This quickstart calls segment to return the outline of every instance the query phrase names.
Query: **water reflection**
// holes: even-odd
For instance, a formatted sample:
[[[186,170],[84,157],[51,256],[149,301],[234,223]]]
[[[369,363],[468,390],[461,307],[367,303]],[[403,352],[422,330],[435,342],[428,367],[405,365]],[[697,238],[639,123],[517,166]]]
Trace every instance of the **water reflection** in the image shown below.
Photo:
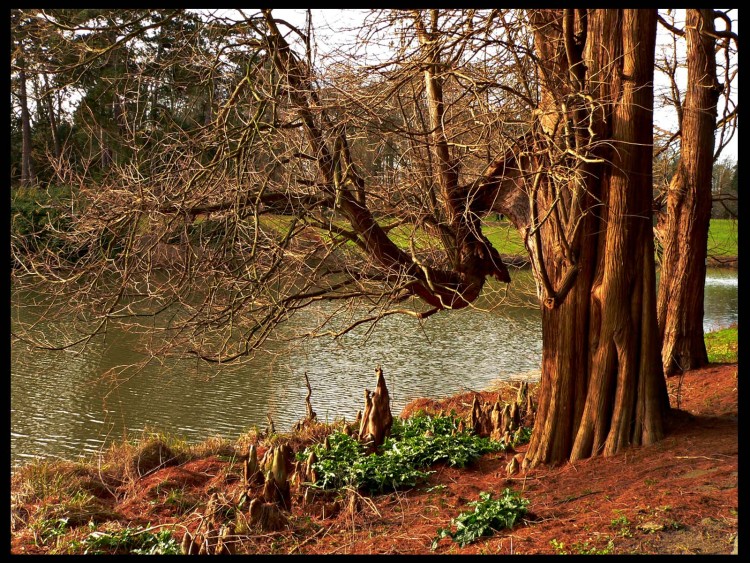
[[[32,351],[15,342],[11,348],[11,458],[14,465],[35,456],[72,458],[78,455],[93,453],[112,440],[139,433],[150,427],[198,441],[217,434],[232,439],[253,426],[264,427],[269,413],[278,430],[286,430],[304,414],[306,389],[303,374],[307,373],[313,388],[311,401],[320,419],[353,418],[363,403],[363,389],[375,386],[374,367],[382,365],[396,414],[415,396],[442,397],[466,390],[485,388],[492,380],[523,374],[537,376],[541,354],[540,313],[527,293],[531,283],[529,272],[519,271],[502,306],[491,311],[470,309],[436,314],[420,324],[408,317],[393,316],[383,319],[369,335],[364,326],[334,341],[329,338],[312,339],[300,344],[276,341],[251,361],[239,367],[210,365],[196,360],[152,362],[137,370],[123,372],[115,379],[102,377],[116,367],[139,361],[135,335],[112,331],[106,340],[94,340],[81,354]],[[706,331],[737,322],[737,271],[709,270],[706,286]],[[323,304],[296,317],[284,330],[308,330],[314,319],[327,313]],[[12,313],[21,317],[28,313],[15,302]],[[492,303],[480,302],[483,309]]]

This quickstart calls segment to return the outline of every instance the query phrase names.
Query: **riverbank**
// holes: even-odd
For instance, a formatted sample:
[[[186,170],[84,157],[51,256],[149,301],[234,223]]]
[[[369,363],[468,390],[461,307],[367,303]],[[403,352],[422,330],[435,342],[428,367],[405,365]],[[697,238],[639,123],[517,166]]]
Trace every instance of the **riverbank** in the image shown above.
[[[706,259],[706,266],[709,267],[719,268],[738,269],[738,255],[708,255]],[[524,255],[517,255],[501,254],[501,258],[506,265],[521,268],[530,267],[530,261],[528,256]]]
[[[707,261],[706,265],[709,267],[738,269],[738,255],[730,256],[716,256],[710,255],[707,257]]]
[[[513,452],[488,453],[465,469],[436,465],[427,479],[411,489],[382,494],[348,496],[354,500],[348,508],[316,512],[312,505],[304,506],[294,489],[288,525],[276,533],[251,530],[234,538],[232,549],[239,553],[374,554],[428,554],[439,529],[445,528],[484,491],[498,493],[508,487],[529,501],[528,512],[511,528],[462,547],[447,537],[436,542],[435,553],[480,554],[601,553],[700,554],[732,552],[737,530],[738,490],[737,363],[713,364],[668,381],[673,409],[667,438],[652,446],[630,449],[616,456],[535,469],[508,477],[505,469]],[[145,445],[114,448],[98,464],[38,463],[15,475],[12,484],[12,553],[123,553],[136,537],[151,537],[151,550],[176,548],[187,530],[194,533],[204,519],[211,497],[220,500],[225,516],[242,517],[236,507],[242,485],[242,466],[237,455],[256,439],[259,452],[285,440],[297,452],[306,441],[320,441],[326,430],[322,424],[295,436],[247,436],[234,445],[218,439],[189,448],[190,454],[175,464],[148,466]],[[400,416],[453,410],[466,417],[475,393],[467,393],[440,400],[421,399],[408,404]],[[487,400],[514,395],[515,385],[507,383],[481,394]],[[118,482],[113,468],[121,467]],[[176,452],[179,445],[164,443]],[[515,449],[523,454],[525,444]]]

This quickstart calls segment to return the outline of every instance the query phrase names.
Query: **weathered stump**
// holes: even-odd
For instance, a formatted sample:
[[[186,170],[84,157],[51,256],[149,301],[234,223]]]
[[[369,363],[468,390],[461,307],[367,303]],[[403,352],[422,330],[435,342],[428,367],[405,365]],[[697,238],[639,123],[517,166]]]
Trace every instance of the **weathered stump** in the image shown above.
[[[250,486],[261,483],[263,481],[263,477],[257,455],[257,448],[255,444],[250,446],[247,457],[244,461],[243,468],[243,487],[247,490]]]
[[[502,415],[502,408],[498,399],[494,405],[490,414],[491,429],[490,438],[496,441],[501,441],[503,436]]]
[[[390,399],[382,369],[378,365],[376,369],[377,381],[375,391],[371,393],[365,389],[365,408],[360,428],[359,438],[368,445],[368,450],[373,451],[383,444],[386,437],[390,435],[393,419],[390,408]]]
[[[267,473],[263,491],[263,498],[266,502],[278,504],[283,510],[291,511],[291,490],[288,478],[286,454],[290,451],[287,445],[273,448],[272,462]]]
[[[263,500],[256,498],[251,501],[249,508],[249,516],[250,524],[258,527],[264,531],[278,531],[284,529],[289,523],[287,516],[282,511],[276,503],[263,502]]]

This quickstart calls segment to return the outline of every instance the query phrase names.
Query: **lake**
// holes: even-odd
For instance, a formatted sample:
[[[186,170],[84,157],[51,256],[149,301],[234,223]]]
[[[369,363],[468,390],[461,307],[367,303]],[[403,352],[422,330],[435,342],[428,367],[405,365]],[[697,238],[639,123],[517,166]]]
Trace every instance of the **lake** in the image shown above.
[[[97,452],[112,441],[139,434],[148,428],[178,435],[195,442],[217,435],[233,440],[254,426],[265,428],[267,414],[273,418],[277,430],[286,431],[305,414],[305,372],[312,386],[311,403],[320,420],[345,417],[350,421],[363,406],[363,391],[375,385],[374,367],[381,365],[390,391],[394,416],[411,400],[418,397],[442,397],[469,390],[482,390],[498,379],[538,378],[541,354],[540,314],[529,291],[533,286],[529,270],[518,270],[503,300],[480,300],[479,307],[436,314],[420,323],[409,317],[389,316],[368,333],[365,326],[337,340],[319,338],[300,343],[274,341],[256,357],[241,366],[217,366],[190,360],[149,363],[145,368],[116,382],[102,376],[110,369],[137,360],[135,335],[111,330],[106,339],[95,340],[81,353],[32,351],[15,341],[11,348],[11,464],[16,465],[37,457],[59,457],[70,459]],[[737,323],[738,285],[737,270],[708,269],[706,284],[704,330],[711,331]],[[294,318],[284,330],[291,332],[310,323],[315,315],[326,313],[323,304]],[[14,301],[11,308],[12,320],[28,313]]]

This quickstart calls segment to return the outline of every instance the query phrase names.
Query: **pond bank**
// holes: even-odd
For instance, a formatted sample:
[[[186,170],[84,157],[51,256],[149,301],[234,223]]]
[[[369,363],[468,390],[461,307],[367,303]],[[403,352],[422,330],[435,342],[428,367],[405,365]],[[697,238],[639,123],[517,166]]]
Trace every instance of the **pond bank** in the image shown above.
[[[737,538],[738,482],[738,364],[713,364],[668,381],[673,411],[666,438],[649,447],[632,448],[609,458],[600,457],[554,467],[539,467],[508,479],[505,470],[511,452],[488,453],[464,470],[435,464],[427,480],[412,488],[384,494],[352,496],[352,505],[334,512],[311,514],[295,495],[288,526],[278,532],[262,533],[247,531],[232,537],[232,549],[239,554],[428,554],[439,529],[450,527],[452,519],[471,508],[481,492],[496,492],[508,487],[529,501],[528,512],[515,526],[461,547],[447,538],[437,541],[436,554],[730,554]],[[184,463],[157,469],[120,488],[100,482],[107,463],[87,470],[73,464],[41,464],[22,481],[12,481],[11,554],[83,553],[87,538],[94,536],[103,553],[126,553],[125,545],[102,541],[108,537],[129,538],[138,533],[165,533],[178,545],[187,529],[194,533],[203,521],[213,494],[224,511],[238,503],[243,471],[231,444],[211,441],[203,445],[203,453]],[[470,410],[471,392],[428,403],[410,404],[405,411]],[[59,488],[78,478],[88,493],[59,495]]]
[[[738,269],[738,256],[715,256],[709,255],[706,260],[706,264],[708,267]],[[520,255],[505,255],[501,254],[501,258],[506,265],[522,268],[526,268],[530,267],[530,262],[528,256]]]

